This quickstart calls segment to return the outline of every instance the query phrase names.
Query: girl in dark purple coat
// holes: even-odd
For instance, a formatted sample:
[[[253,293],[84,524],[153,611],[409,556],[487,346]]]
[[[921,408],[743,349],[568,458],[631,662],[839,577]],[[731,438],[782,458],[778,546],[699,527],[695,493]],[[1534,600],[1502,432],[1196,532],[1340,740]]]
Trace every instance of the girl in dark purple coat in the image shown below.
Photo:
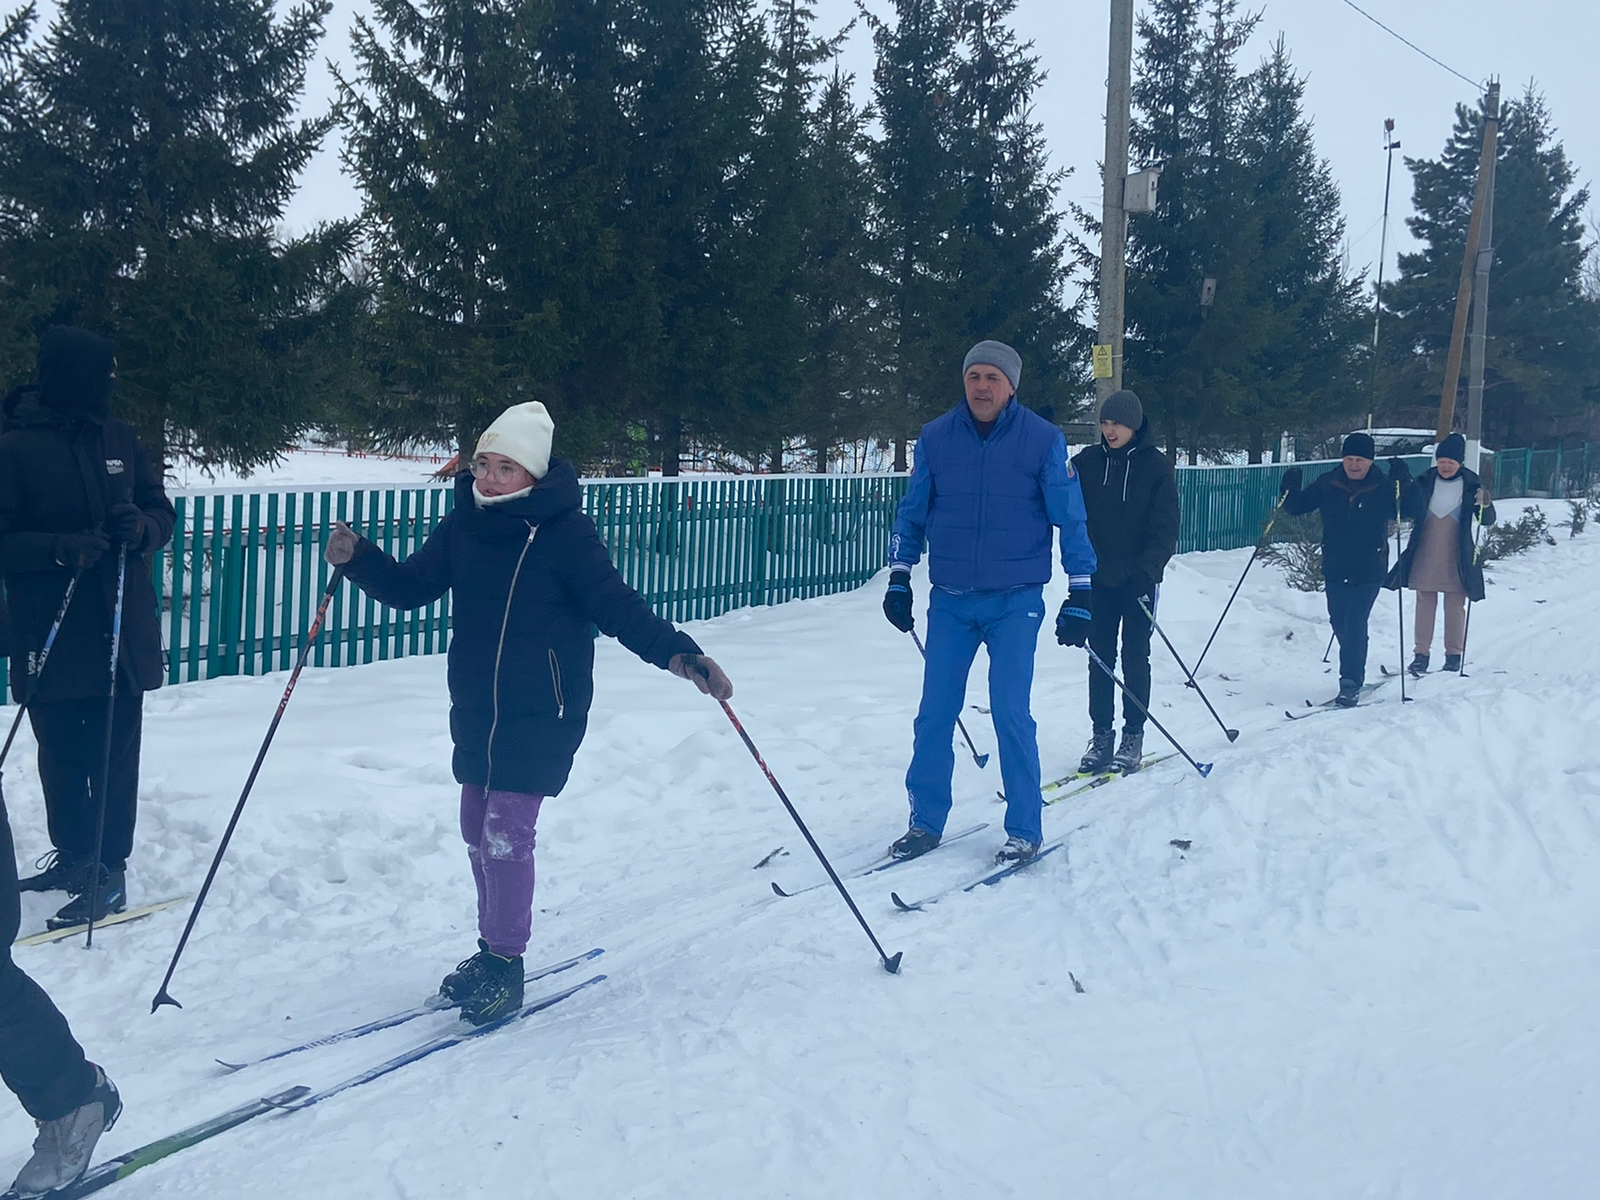
[[[593,693],[594,627],[617,639],[642,659],[685,679],[720,700],[733,694],[727,677],[690,637],[655,615],[618,573],[591,520],[582,513],[578,476],[570,462],[549,456],[554,425],[542,404],[532,401],[508,408],[479,439],[470,470],[456,479],[456,505],[418,551],[401,563],[339,523],[325,553],[366,594],[397,609],[417,608],[452,592],[452,637],[448,658],[454,776],[461,785],[461,826],[478,893],[479,951],[444,979],[439,995],[477,1025],[519,1009],[523,998],[523,952],[529,939],[534,882],[535,825],[542,802],[563,788],[584,733]]]

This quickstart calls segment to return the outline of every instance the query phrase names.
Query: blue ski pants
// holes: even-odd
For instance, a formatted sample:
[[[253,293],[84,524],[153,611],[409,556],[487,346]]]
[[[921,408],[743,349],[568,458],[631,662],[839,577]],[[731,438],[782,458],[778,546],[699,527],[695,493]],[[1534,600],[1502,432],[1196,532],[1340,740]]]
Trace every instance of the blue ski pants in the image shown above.
[[[927,621],[926,662],[921,702],[914,726],[914,753],[906,777],[912,826],[942,835],[952,804],[955,726],[965,702],[968,674],[980,644],[988,649],[990,704],[1007,804],[1005,826],[1007,834],[1035,843],[1042,842],[1042,802],[1036,724],[1029,711],[1035,652],[1044,613],[1043,587],[1033,586],[1003,591],[961,592],[932,588]]]

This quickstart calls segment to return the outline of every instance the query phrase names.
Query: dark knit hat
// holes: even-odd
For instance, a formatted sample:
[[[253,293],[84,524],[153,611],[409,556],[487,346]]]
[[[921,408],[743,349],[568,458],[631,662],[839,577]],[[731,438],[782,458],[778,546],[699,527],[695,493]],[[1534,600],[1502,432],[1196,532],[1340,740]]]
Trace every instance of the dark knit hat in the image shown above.
[[[1341,457],[1347,457],[1354,456],[1372,460],[1376,458],[1376,449],[1374,440],[1369,433],[1358,431],[1348,435],[1344,440],[1341,452]]]
[[[1452,432],[1437,445],[1435,452],[1435,459],[1448,458],[1460,463],[1465,461],[1466,455],[1466,442],[1463,435],[1458,432]]]
[[[39,399],[44,406],[68,417],[103,421],[109,416],[111,395],[115,387],[115,343],[83,329],[69,326],[54,326],[42,336],[38,353]]]
[[[1019,353],[1010,346],[996,340],[986,340],[975,344],[965,357],[962,369],[963,376],[975,364],[991,365],[1000,369],[1006,376],[1014,391],[1019,387],[1022,365]]]
[[[1142,404],[1136,393],[1127,389],[1122,389],[1111,394],[1102,404],[1099,415],[1099,421],[1111,421],[1136,431],[1140,428],[1144,420]]]

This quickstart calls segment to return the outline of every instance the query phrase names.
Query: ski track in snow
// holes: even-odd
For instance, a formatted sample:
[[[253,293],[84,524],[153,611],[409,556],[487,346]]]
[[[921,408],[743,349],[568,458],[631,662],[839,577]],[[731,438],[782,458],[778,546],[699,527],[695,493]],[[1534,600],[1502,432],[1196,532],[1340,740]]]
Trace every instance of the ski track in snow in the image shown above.
[[[590,731],[567,791],[544,806],[531,966],[603,945],[609,981],[515,1027],[437,1056],[303,1113],[267,1116],[114,1185],[116,1197],[1061,1197],[1483,1197],[1587,1194],[1596,1168],[1600,890],[1600,642],[1593,617],[1600,539],[1589,534],[1502,564],[1473,619],[1467,678],[1427,676],[1404,707],[1395,683],[1359,710],[1291,724],[1281,710],[1333,694],[1322,595],[1289,592],[1275,568],[1254,568],[1201,674],[1209,697],[1242,738],[1231,748],[1156,643],[1156,715],[1216,772],[1204,781],[1179,760],[1046,809],[1046,837],[1071,832],[1068,848],[1029,872],[915,914],[896,914],[887,894],[919,895],[976,871],[1001,841],[997,762],[982,773],[958,753],[953,827],[985,819],[992,827],[931,859],[850,884],[887,949],[906,952],[902,977],[887,976],[832,888],[778,900],[767,881],[803,887],[821,872],[717,706],[603,639]],[[87,954],[78,940],[16,951],[119,1085],[128,1106],[101,1158],[288,1084],[324,1085],[448,1027],[448,1014],[227,1077],[212,1057],[254,1056],[417,1003],[474,944],[473,895],[449,769],[443,656],[305,673],[171,991],[186,1008],[147,1013],[188,906],[107,932]],[[869,861],[899,830],[921,660],[879,615],[879,586],[846,595],[732,614],[690,628],[737,682],[736,710],[821,842],[840,863]],[[134,905],[195,891],[285,681],[282,675],[182,685],[147,697],[142,822],[128,881]],[[1071,768],[1087,735],[1084,655],[1057,646],[1045,625],[1034,698],[1047,777]],[[1248,555],[1244,550],[1179,558],[1163,590],[1162,624],[1192,662]],[[9,763],[7,797],[23,862],[48,848],[27,732]],[[0,1105],[0,1176],[20,1168],[33,1128],[17,1105]],[[1396,662],[1394,594],[1374,608],[1371,669]],[[40,929],[55,897],[25,897],[24,932]],[[995,748],[987,718],[966,710],[981,751]],[[968,701],[988,706],[979,662]]]

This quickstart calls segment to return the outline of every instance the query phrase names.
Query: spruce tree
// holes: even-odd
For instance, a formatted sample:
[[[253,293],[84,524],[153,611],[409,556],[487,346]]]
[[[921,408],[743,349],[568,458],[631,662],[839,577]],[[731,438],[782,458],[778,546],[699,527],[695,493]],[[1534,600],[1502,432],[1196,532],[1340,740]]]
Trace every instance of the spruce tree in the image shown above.
[[[1485,376],[1484,441],[1495,448],[1526,445],[1586,431],[1600,384],[1600,301],[1584,291],[1584,269],[1593,249],[1585,244],[1583,219],[1590,193],[1578,186],[1543,96],[1531,87],[1503,113],[1496,169],[1492,267]],[[1398,422],[1431,426],[1437,409],[1477,171],[1485,112],[1482,101],[1476,106],[1458,105],[1455,127],[1439,159],[1406,159],[1414,178],[1414,215],[1407,223],[1423,247],[1399,257],[1399,278],[1384,289],[1384,307],[1394,315],[1383,345],[1381,410]],[[1465,416],[1464,399],[1457,403],[1457,414]]]
[[[276,16],[271,0],[195,0],[180,7],[139,0],[61,0],[48,32],[32,42],[33,9],[15,14],[0,37],[0,285],[12,317],[0,330],[0,363],[14,381],[28,374],[37,337],[52,323],[79,323],[119,339],[117,411],[134,422],[152,452],[175,451],[246,467],[269,460],[319,415],[330,382],[345,377],[352,310],[341,270],[353,248],[354,228],[339,222],[287,240],[274,233],[299,174],[329,128],[328,118],[294,121],[308,61],[321,36],[328,0],[312,0]]]

